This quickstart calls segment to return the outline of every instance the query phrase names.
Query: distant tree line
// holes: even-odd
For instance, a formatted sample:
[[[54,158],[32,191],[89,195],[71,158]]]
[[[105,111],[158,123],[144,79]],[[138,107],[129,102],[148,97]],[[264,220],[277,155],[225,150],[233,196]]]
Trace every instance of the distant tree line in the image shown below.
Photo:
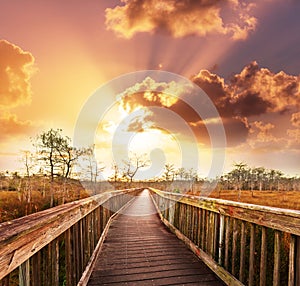
[[[42,132],[32,139],[35,152],[23,151],[21,160],[25,171],[25,176],[28,181],[27,185],[30,186],[30,178],[32,175],[39,176],[46,176],[53,182],[56,177],[65,179],[78,178],[89,183],[90,188],[98,184],[103,178],[102,174],[106,167],[103,163],[97,161],[95,154],[94,146],[90,146],[83,148],[76,148],[71,145],[71,139],[67,136],[63,135],[62,129],[50,129],[50,130]],[[217,187],[221,190],[257,190],[261,191],[266,190],[300,190],[300,177],[287,177],[281,171],[262,167],[251,167],[243,162],[233,164],[232,170],[216,179],[218,182]],[[115,186],[127,187],[138,181],[136,177],[140,169],[147,167],[150,163],[147,159],[145,154],[140,155],[134,153],[130,153],[128,158],[119,163],[114,162],[111,167],[112,174],[107,180]],[[162,182],[164,187],[171,186],[175,186],[174,182],[180,182],[183,184],[176,184],[180,187],[193,191],[194,186],[197,185],[199,189],[203,183],[212,181],[206,178],[202,178],[194,168],[176,168],[172,163],[166,163],[160,176],[149,180],[155,182]],[[8,174],[2,172],[0,177]],[[20,174],[14,172],[15,177]]]
[[[273,190],[282,191],[300,190],[300,178],[295,176],[293,177],[289,177],[285,175],[281,171],[272,169],[267,169],[263,167],[251,167],[243,162],[235,163],[232,170],[226,174],[220,177],[219,184],[221,189],[226,190],[256,190],[263,191],[268,190],[275,191]]]

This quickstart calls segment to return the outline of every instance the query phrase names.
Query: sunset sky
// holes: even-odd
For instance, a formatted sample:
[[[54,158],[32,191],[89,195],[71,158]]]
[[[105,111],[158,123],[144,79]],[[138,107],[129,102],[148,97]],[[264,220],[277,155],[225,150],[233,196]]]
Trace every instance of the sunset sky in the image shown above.
[[[225,147],[224,171],[228,171],[234,162],[244,161],[250,165],[278,169],[290,175],[300,175],[300,2],[293,0],[223,0],[159,0],[113,0],[107,1],[51,0],[0,0],[0,171],[20,169],[20,151],[32,148],[30,137],[50,128],[62,128],[65,134],[72,138],[76,128],[77,119],[97,89],[117,85],[123,80],[117,78],[128,73],[150,70],[170,72],[170,81],[147,73],[135,82],[128,82],[124,90],[116,89],[97,98],[99,106],[106,104],[105,99],[114,103],[101,119],[94,137],[97,159],[110,169],[113,156],[115,161],[122,160],[123,150],[115,149],[112,143],[115,139],[117,146],[125,144],[128,152],[146,153],[149,159],[160,160],[163,152],[165,161],[179,166],[190,167],[188,161],[195,159],[194,147],[198,152],[197,162],[200,175],[207,176],[211,167],[212,147],[209,126],[223,125],[226,136],[226,145],[217,148]],[[177,85],[174,79],[176,75],[189,79],[209,97],[218,112],[221,120],[214,116],[206,118],[199,117],[184,101],[188,89],[183,85]],[[124,139],[128,134],[130,143]]]

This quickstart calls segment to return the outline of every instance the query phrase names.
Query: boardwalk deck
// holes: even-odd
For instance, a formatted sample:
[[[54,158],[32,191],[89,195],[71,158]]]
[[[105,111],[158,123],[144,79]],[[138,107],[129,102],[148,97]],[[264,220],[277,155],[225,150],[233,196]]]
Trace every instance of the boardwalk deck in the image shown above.
[[[89,286],[102,285],[141,285],[145,286],[150,285],[214,285],[219,286],[224,285],[208,267],[201,261],[179,240],[162,224],[156,212],[153,204],[147,192],[145,190],[127,209],[114,220],[111,226],[101,252],[97,259],[95,267],[88,283]]]

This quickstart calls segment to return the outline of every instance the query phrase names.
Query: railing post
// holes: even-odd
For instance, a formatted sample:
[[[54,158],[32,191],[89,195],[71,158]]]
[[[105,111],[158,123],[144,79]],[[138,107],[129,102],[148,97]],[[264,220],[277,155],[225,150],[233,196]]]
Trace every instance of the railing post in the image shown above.
[[[280,284],[280,233],[279,231],[275,231],[274,244],[274,263],[273,280],[273,286],[279,286]]]
[[[261,249],[260,266],[260,286],[265,286],[266,284],[266,276],[267,252],[267,245],[266,232],[266,228],[264,227],[262,227],[261,244]]]
[[[29,260],[27,260],[19,266],[19,285],[22,286],[30,286],[30,265]]]
[[[290,245],[289,254],[289,269],[288,282],[288,286],[294,286],[295,284],[295,269],[296,245],[296,237],[293,235],[291,235],[290,240],[289,247]]]
[[[254,285],[254,265],[255,247],[255,225],[251,224],[250,229],[250,249],[249,266],[249,281],[248,285],[250,286]]]
[[[242,283],[244,279],[245,261],[245,250],[246,238],[245,227],[245,223],[243,220],[241,223],[241,233],[240,250],[240,264],[239,275],[239,279]]]
[[[74,260],[74,256],[72,244],[72,240],[71,229],[68,229],[65,233],[65,260],[66,282],[66,286],[70,286],[74,284],[73,281],[73,275],[74,271],[73,266]]]
[[[224,246],[224,233],[225,219],[224,215],[220,215],[220,219],[219,234],[219,245],[218,258],[218,262],[220,266],[222,263],[223,256],[222,254]]]
[[[298,235],[296,238],[296,262],[295,269],[296,275],[295,273],[296,277],[296,281],[295,285],[300,285],[300,238]]]

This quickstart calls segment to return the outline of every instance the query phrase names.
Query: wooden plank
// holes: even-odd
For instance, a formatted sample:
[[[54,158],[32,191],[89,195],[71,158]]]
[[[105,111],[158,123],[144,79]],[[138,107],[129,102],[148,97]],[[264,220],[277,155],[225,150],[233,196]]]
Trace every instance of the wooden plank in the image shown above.
[[[114,213],[108,220],[108,221],[103,230],[99,240],[96,246],[82,275],[77,285],[78,286],[83,286],[87,285],[88,282],[92,273],[94,267],[99,254],[102,248],[103,244],[108,232],[110,226],[113,220],[114,219],[120,214],[118,213],[122,213],[124,209],[131,205],[134,199],[133,197],[129,202],[126,203],[123,207],[119,209],[119,211]]]
[[[225,251],[224,268],[227,270],[229,270],[229,241],[231,225],[231,218],[227,216],[226,217],[226,224],[225,241]]]
[[[254,269],[254,265],[255,247],[255,225],[253,224],[251,224],[250,229],[250,247],[249,264],[249,279],[248,286],[250,286],[254,285],[254,273],[255,275]]]
[[[295,262],[296,266],[295,264],[296,272],[295,270],[296,274],[294,275],[296,275],[295,280],[296,278],[296,284],[294,285],[300,285],[300,238],[298,235],[296,238],[296,258]]]
[[[232,242],[232,258],[231,273],[234,277],[236,274],[236,267],[237,245],[238,233],[237,224],[237,220],[235,219],[233,219],[233,225]]]
[[[206,265],[195,257],[176,236],[167,230],[156,215],[149,215],[129,216],[125,214],[119,216],[113,223],[113,228],[109,231],[107,240],[104,244],[103,250],[100,254],[94,271],[88,285],[141,285],[145,286],[152,285],[206,285],[219,286],[224,285],[213,273]],[[147,211],[155,212],[154,207],[149,198],[143,196],[134,202],[127,211],[133,214],[138,209],[140,204],[147,207]],[[160,214],[163,219],[170,224],[169,221]],[[128,251],[119,251],[125,247]]]
[[[261,249],[260,266],[260,286],[266,286],[266,282],[267,260],[267,237],[266,228],[264,227],[262,227],[261,245]]]
[[[279,231],[275,231],[274,238],[274,262],[273,279],[273,286],[279,286],[280,284],[280,233]]]
[[[290,238],[289,249],[289,267],[288,286],[294,286],[295,284],[295,269],[296,245],[296,237],[293,235],[292,234]]]
[[[206,227],[206,210],[202,209],[202,216],[201,221],[202,219],[201,234],[201,243],[200,247],[203,251],[204,249],[205,243]]]
[[[245,257],[246,239],[245,227],[245,223],[246,222],[242,221],[241,226],[241,233],[240,250],[240,262],[239,275],[239,279],[242,283],[244,281],[245,265]]]
[[[73,270],[74,264],[74,260],[72,243],[71,238],[71,229],[68,229],[65,233],[65,256],[66,274],[66,286],[70,286],[75,284],[74,281],[73,277],[74,269]]]
[[[37,252],[31,259],[32,265],[32,286],[39,286],[42,284],[41,279],[41,252]]]
[[[198,221],[197,236],[197,245],[200,249],[201,247],[201,237],[202,221],[202,210],[199,208],[197,208],[198,216]]]
[[[59,240],[58,238],[54,240],[53,243],[53,277],[54,284],[52,285],[59,285],[59,266],[60,268],[59,259]]]
[[[218,257],[218,237],[219,231],[218,233],[219,229],[219,214],[213,213],[214,225],[214,235],[213,252],[213,256],[215,260],[218,260],[217,255]]]
[[[221,266],[222,265],[223,259],[224,240],[225,220],[225,217],[222,215],[220,215],[219,235],[218,255],[218,262]]]
[[[28,259],[27,261],[26,261],[20,265],[19,270],[19,285],[22,286],[30,286],[30,264]]]

